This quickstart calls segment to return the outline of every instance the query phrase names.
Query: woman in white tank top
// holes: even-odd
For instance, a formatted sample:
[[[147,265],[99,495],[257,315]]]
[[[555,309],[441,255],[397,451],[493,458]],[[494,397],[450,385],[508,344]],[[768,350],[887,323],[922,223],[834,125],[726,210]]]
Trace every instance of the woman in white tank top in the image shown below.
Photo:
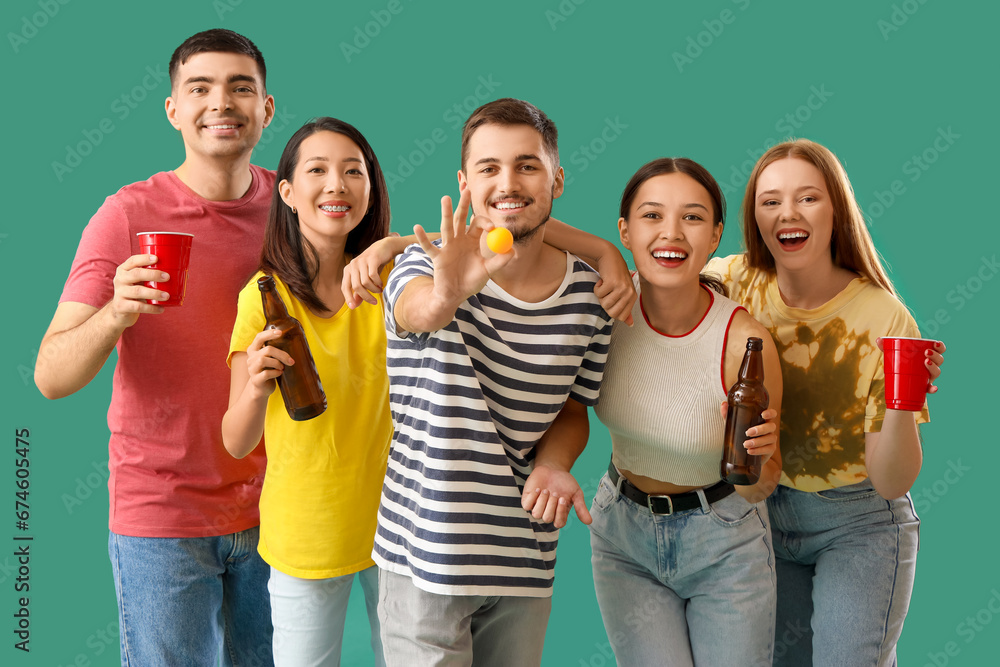
[[[640,296],[632,311],[634,326],[615,325],[597,415],[612,433],[613,453],[608,475],[603,478],[593,504],[592,544],[595,587],[608,636],[620,665],[771,665],[775,611],[775,571],[765,499],[776,486],[781,472],[775,421],[781,404],[781,373],[775,347],[766,329],[725,296],[721,285],[699,274],[721,239],[725,210],[724,198],[713,176],[692,160],[663,158],[642,166],[624,189],[618,225],[623,245],[632,252],[637,271],[633,277]],[[748,431],[750,453],[766,457],[760,481],[752,486],[734,487],[720,481],[724,420],[720,407],[736,377],[750,335],[764,340],[765,382],[771,398],[768,422]]]

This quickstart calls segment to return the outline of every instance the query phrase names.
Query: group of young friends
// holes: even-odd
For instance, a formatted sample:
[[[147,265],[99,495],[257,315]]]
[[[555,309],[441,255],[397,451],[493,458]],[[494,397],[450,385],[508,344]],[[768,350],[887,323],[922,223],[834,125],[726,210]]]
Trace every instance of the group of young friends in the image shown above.
[[[356,574],[364,591],[377,665],[540,665],[551,598],[558,532],[573,510],[590,529],[597,600],[617,662],[626,665],[892,665],[913,585],[918,523],[908,493],[921,467],[918,425],[928,414],[886,409],[879,337],[920,335],[880,263],[844,169],[831,151],[806,139],[782,143],[764,152],[750,175],[741,212],[745,253],[711,260],[723,234],[726,206],[720,187],[706,169],[688,158],[660,158],[641,166],[624,187],[617,230],[636,267],[631,273],[614,245],[549,217],[563,190],[555,124],[524,100],[500,99],[476,109],[463,127],[458,203],[442,198],[440,239],[416,225],[413,238],[391,235],[388,192],[379,161],[364,135],[344,121],[322,116],[304,125],[289,139],[275,173],[250,164],[251,152],[274,113],[263,58],[250,39],[223,29],[189,37],[172,56],[166,114],[185,142],[185,162],[111,195],[87,226],[36,365],[36,384],[49,399],[69,395],[87,384],[117,347],[110,423],[110,552],[118,601],[123,665],[338,665],[348,597]],[[770,407],[745,446],[765,462],[757,484],[737,487],[719,480],[727,388],[735,382],[748,337],[761,337]],[[256,281],[270,274],[291,315],[301,321],[329,403],[323,415],[300,423],[286,414],[274,380],[295,360],[270,343]],[[185,305],[169,309],[147,303],[164,295],[143,283],[164,279],[150,255],[139,254],[136,233],[154,228],[195,234]],[[570,469],[588,441],[588,405],[612,434],[611,462],[589,510]],[[512,231],[515,248],[501,255],[488,250],[484,236],[496,225]],[[932,381],[940,374],[943,344],[925,360]]]

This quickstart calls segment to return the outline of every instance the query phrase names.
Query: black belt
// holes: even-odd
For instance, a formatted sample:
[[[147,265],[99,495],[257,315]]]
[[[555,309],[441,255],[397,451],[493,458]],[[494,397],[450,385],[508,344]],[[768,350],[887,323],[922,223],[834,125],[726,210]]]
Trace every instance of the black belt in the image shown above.
[[[701,507],[701,503],[697,491],[693,491],[671,495],[650,495],[640,490],[620,475],[612,462],[608,470],[610,481],[619,488],[622,495],[636,503],[647,508],[654,514],[667,515],[677,512],[689,510]],[[734,485],[721,481],[704,489],[705,497],[710,504],[727,497],[735,491]]]

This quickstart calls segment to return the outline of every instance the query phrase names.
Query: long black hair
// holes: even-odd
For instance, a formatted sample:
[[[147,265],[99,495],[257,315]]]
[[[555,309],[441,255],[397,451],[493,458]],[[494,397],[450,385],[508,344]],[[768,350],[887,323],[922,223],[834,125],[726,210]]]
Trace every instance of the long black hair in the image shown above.
[[[313,289],[313,282],[319,270],[318,256],[314,247],[300,234],[298,216],[282,199],[279,190],[282,180],[292,182],[302,143],[308,136],[325,131],[341,134],[349,138],[361,149],[370,181],[370,206],[360,223],[348,235],[344,252],[350,255],[358,255],[376,241],[388,235],[390,227],[390,206],[385,178],[372,148],[363,135],[352,125],[332,117],[319,117],[305,124],[291,137],[283,152],[278,165],[259,269],[267,274],[278,276],[296,298],[311,308],[320,312],[329,310]]]

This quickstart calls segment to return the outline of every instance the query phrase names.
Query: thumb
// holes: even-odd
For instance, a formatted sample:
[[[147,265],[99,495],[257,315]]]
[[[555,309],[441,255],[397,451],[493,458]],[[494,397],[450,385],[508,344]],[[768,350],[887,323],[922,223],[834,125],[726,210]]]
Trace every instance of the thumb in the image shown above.
[[[586,505],[583,491],[581,489],[575,493],[572,499],[575,511],[579,519],[586,525],[590,525],[592,522],[592,517]]]

